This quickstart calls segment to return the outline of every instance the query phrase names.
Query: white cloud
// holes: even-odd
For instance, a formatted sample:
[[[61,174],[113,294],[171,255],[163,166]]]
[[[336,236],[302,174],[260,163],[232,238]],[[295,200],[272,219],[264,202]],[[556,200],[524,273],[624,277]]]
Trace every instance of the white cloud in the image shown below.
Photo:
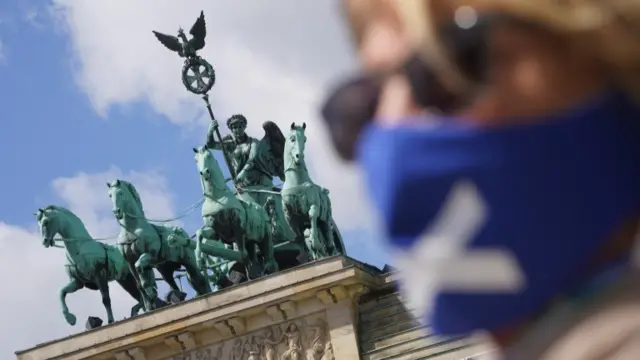
[[[244,113],[250,121],[249,133],[262,137],[261,123],[266,120],[276,121],[285,132],[292,122],[306,122],[309,134],[308,155],[314,180],[331,190],[336,220],[343,229],[369,229],[372,222],[359,177],[355,169],[340,163],[335,157],[326,132],[317,115],[318,101],[322,99],[325,85],[342,72],[354,66],[341,25],[337,2],[310,0],[253,1],[249,4],[231,0],[177,2],[168,0],[114,0],[108,1],[54,0],[54,12],[67,29],[76,59],[78,84],[87,94],[97,111],[104,115],[110,107],[136,101],[146,101],[158,112],[174,123],[189,127],[198,126],[204,138],[203,104],[200,98],[187,92],[182,86],[180,79],[182,60],[161,45],[151,34],[151,29],[173,34],[180,25],[188,30],[202,8],[208,23],[207,47],[201,54],[213,63],[217,73],[217,82],[211,94],[214,111],[221,120],[238,111]]]
[[[117,179],[124,179],[132,182],[139,192],[145,207],[145,215],[150,219],[169,219],[174,215],[173,196],[163,175],[155,171],[141,172],[131,172],[124,174],[118,167],[113,166],[105,172],[91,174],[82,172],[72,177],[54,179],[52,183],[53,190],[68,207],[72,211],[80,216],[91,233],[97,237],[111,237],[119,231],[118,225],[113,219],[111,202],[107,195],[107,182]]]
[[[42,28],[44,24],[43,23],[42,14],[40,10],[36,7],[34,6],[29,6],[25,11],[23,18],[24,21],[34,27],[38,28]]]
[[[83,289],[66,297],[70,309],[77,317],[78,321],[75,327],[68,326],[61,312],[58,297],[58,290],[68,282],[64,270],[65,254],[62,249],[43,247],[35,229],[35,217],[34,226],[27,229],[0,222],[0,261],[6,281],[0,311],[0,333],[4,334],[0,345],[0,359],[11,359],[15,350],[28,348],[37,344],[84,330],[84,325],[88,316],[98,316],[106,321],[106,314],[98,292]],[[131,181],[139,191],[148,217],[164,219],[174,216],[172,196],[165,179],[162,175],[153,171],[124,173],[115,166],[104,172],[92,174],[80,173],[72,177],[55,179],[52,183],[53,191],[63,200],[58,204],[68,208],[80,217],[94,237],[106,236],[116,233],[118,226],[111,212],[111,204],[107,195],[106,182],[119,178]],[[111,283],[110,290],[115,319],[127,317],[135,301],[115,283]]]

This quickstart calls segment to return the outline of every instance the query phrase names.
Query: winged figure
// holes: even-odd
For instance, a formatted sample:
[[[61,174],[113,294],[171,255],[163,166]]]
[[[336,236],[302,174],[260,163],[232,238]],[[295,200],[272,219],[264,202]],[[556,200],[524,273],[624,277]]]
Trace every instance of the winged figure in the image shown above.
[[[261,140],[261,146],[264,151],[262,152],[263,158],[261,162],[267,168],[266,171],[274,176],[278,177],[283,181],[285,180],[283,156],[284,152],[285,138],[278,125],[271,121],[265,121],[262,126],[265,133],[264,137]]]
[[[188,40],[182,28],[178,30],[178,37],[164,34],[154,31],[153,32],[157,39],[167,48],[178,53],[180,57],[192,58],[197,56],[196,52],[205,46],[206,26],[203,10],[200,15],[189,31],[192,38]]]
[[[285,138],[279,127],[273,122],[267,121],[262,124],[264,131],[264,136],[260,139],[249,136],[245,131],[247,124],[246,118],[239,113],[229,118],[226,126],[233,132],[223,137],[219,143],[214,137],[217,121],[209,129],[206,140],[207,148],[214,150],[223,150],[230,156],[232,171],[237,180],[242,181],[244,186],[260,186],[272,182],[274,176],[284,181],[284,150]]]

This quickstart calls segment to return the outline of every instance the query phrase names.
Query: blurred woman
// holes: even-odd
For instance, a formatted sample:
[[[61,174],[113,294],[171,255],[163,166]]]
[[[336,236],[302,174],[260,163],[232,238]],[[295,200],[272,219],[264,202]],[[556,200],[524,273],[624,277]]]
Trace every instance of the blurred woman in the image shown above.
[[[443,336],[488,332],[508,359],[640,359],[640,276],[633,259],[640,221],[640,0],[344,0],[345,12],[363,69],[362,74],[342,84],[329,97],[322,111],[338,153],[346,160],[358,162],[364,172],[371,197],[385,222],[386,237],[395,252],[401,285],[417,315]]]

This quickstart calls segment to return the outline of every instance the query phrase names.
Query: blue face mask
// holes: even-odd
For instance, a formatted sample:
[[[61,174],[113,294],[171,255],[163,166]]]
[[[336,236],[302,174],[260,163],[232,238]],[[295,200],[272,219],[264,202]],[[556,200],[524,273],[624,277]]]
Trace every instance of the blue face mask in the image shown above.
[[[534,125],[484,129],[474,128],[452,118],[437,119],[438,126],[427,128],[384,128],[372,124],[362,136],[359,149],[359,160],[364,170],[371,196],[384,221],[387,239],[396,251],[401,285],[412,307],[438,333],[446,335],[463,334],[478,330],[494,330],[540,311],[546,304],[578,282],[586,262],[624,222],[640,215],[640,110],[619,93],[607,93],[561,114],[548,117]]]

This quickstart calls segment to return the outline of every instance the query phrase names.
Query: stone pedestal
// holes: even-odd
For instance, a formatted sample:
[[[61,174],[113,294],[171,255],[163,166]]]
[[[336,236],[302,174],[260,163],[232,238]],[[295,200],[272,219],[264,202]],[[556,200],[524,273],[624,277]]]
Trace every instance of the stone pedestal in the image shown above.
[[[378,287],[379,273],[348,258],[339,256],[325,259],[194,299],[130,319],[121,321],[90,332],[82,333],[16,353],[19,360],[42,360],[54,358],[62,360],[98,359],[137,360],[215,360],[281,359],[296,360],[354,360],[359,358],[354,311],[356,297],[366,289]]]
[[[240,360],[350,360],[365,358],[373,360],[386,359],[389,352],[396,353],[394,349],[380,349],[380,343],[391,344],[390,340],[374,340],[375,331],[399,341],[395,347],[399,350],[407,348],[400,340],[405,335],[393,333],[379,318],[393,309],[382,302],[367,306],[378,309],[366,316],[360,298],[366,293],[369,298],[379,292],[389,288],[393,281],[379,270],[343,256],[324,259],[164,308],[142,315],[15,353],[18,360],[44,360],[54,358],[58,360]],[[411,353],[401,354],[397,360],[413,359]],[[375,323],[378,329],[367,328]],[[389,297],[389,304],[396,300]],[[359,326],[361,316],[363,327]]]

